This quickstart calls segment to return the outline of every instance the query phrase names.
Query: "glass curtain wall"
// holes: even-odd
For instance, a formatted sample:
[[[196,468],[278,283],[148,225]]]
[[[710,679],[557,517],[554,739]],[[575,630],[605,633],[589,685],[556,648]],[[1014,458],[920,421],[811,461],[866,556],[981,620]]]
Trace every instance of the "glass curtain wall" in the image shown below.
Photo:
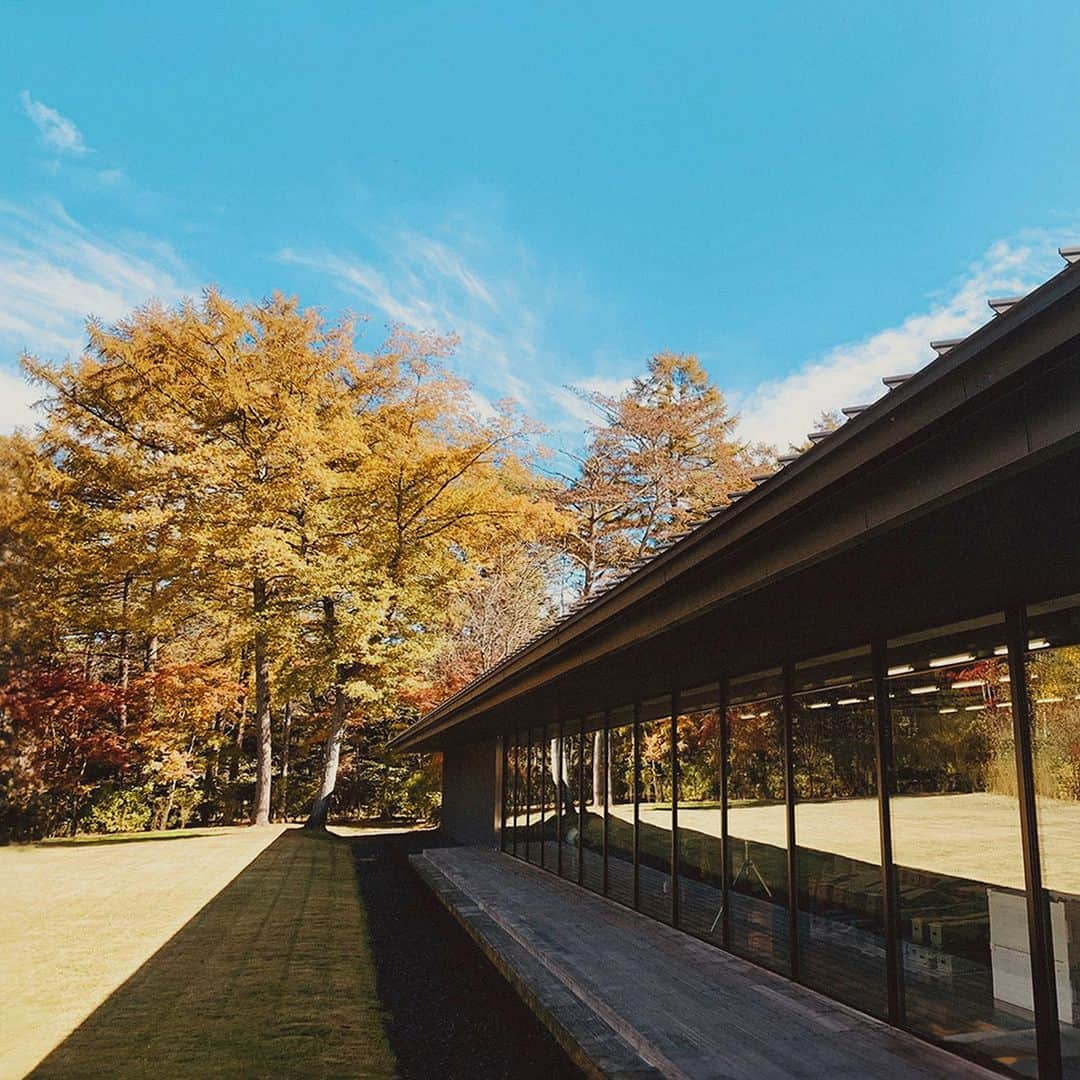
[[[636,831],[635,808],[635,727],[632,707],[625,707],[615,711],[610,717],[607,744],[607,760],[608,796],[605,819],[607,834],[605,874],[608,897],[633,907],[635,899],[635,835]]]
[[[605,791],[607,771],[605,766],[604,719],[603,714],[595,714],[586,718],[583,725],[581,793],[579,797],[582,817],[581,833],[581,884],[594,891],[603,892],[604,873]]]
[[[670,923],[672,919],[672,881],[673,789],[671,695],[666,695],[642,703],[639,721],[640,788],[638,802],[639,909],[654,918]]]
[[[787,841],[782,673],[775,670],[730,681],[729,687],[728,724],[728,858],[730,947],[736,952],[776,970],[787,971],[790,966],[790,932],[788,902]]]
[[[579,881],[579,803],[582,773],[581,748],[582,739],[580,721],[566,721],[562,727],[561,750],[562,765],[558,804],[560,818],[559,831],[562,852],[560,870],[562,876],[575,882]]]
[[[504,849],[666,922],[672,919],[671,832],[675,826],[679,927],[783,973],[792,971],[785,739],[789,732],[799,979],[870,1014],[887,1017],[885,876],[896,905],[899,1022],[917,1033],[1018,1076],[1038,1075],[1033,983],[1020,818],[1020,775],[1031,776],[1058,1020],[1053,1032],[1059,1036],[1065,1078],[1080,1080],[1080,596],[1028,608],[1022,677],[1029,715],[1015,719],[1005,617],[998,615],[891,640],[879,661],[886,696],[878,702],[868,648],[793,665],[786,684],[779,669],[681,693],[675,732],[678,766],[673,775],[669,697],[564,723],[506,734]],[[878,792],[877,745],[879,708],[884,715],[888,791]],[[883,873],[880,815],[884,806],[891,822],[893,864]],[[1026,723],[1033,759],[1018,762],[1014,725]]]
[[[1080,596],[1066,601],[1030,609],[1025,663],[1042,881],[1049,918],[1063,1073],[1072,1080],[1080,1077]],[[1013,954],[1027,951],[1027,939],[1017,934],[997,945],[998,966],[1024,959]]]
[[[1034,1017],[1016,767],[1004,619],[992,617],[888,643],[888,685],[893,743],[894,776],[890,802],[895,877],[902,937],[902,975],[907,1025],[912,1029],[1016,1071],[1035,1071]]]
[[[796,829],[799,965],[800,978],[809,985],[882,1018],[887,1015],[885,912],[876,767],[876,708],[870,649],[796,665],[792,701],[792,739]]]
[[[721,713],[718,705],[719,685],[714,684],[682,694],[677,725],[678,759],[677,803],[678,809],[677,837],[679,906],[679,926],[695,935],[717,943],[722,941],[723,877],[721,733]]]

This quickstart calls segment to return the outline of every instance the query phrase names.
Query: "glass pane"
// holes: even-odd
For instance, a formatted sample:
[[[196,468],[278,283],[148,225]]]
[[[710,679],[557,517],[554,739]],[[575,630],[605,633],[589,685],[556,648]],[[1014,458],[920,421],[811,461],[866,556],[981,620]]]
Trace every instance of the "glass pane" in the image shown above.
[[[576,882],[578,878],[578,847],[579,825],[578,801],[580,794],[581,764],[581,737],[579,724],[564,724],[562,739],[562,780],[559,797],[560,829],[562,844],[561,872],[563,877]]]
[[[614,726],[609,730],[608,749],[610,795],[607,808],[608,843],[607,848],[607,876],[608,896],[624,904],[632,905],[634,898],[634,855],[633,836],[634,814],[634,726],[632,721]],[[624,719],[626,713],[621,711],[612,721]]]
[[[559,861],[557,784],[559,763],[558,750],[559,731],[557,725],[550,725],[545,730],[544,739],[543,808],[543,822],[542,831],[544,856],[542,862],[545,867],[554,872],[558,872]]]
[[[515,746],[512,767],[512,793],[514,812],[514,827],[512,839],[512,853],[521,859],[525,857],[526,812],[525,787],[527,732],[518,731],[515,735]]]
[[[640,725],[641,753],[641,788],[638,814],[639,826],[639,908],[643,913],[669,923],[672,914],[671,893],[672,814],[671,719],[669,715],[644,721]],[[670,696],[664,699],[664,707],[670,709]]]
[[[733,681],[730,688],[729,722],[729,804],[730,944],[732,949],[777,970],[788,970],[790,957],[787,864],[787,829],[784,784],[782,685],[778,672]]]
[[[678,835],[680,926],[691,933],[719,943],[722,930],[722,878],[720,714],[716,707],[678,717]]]
[[[604,775],[604,737],[602,717],[593,717],[586,721],[584,734],[582,738],[582,750],[584,794],[582,811],[583,815],[582,857],[582,884],[597,892],[603,892]]]
[[[526,855],[529,862],[539,865],[542,857],[541,828],[542,822],[541,799],[542,795],[543,755],[543,746],[542,729],[530,729],[527,769],[527,832]]]
[[[1027,937],[1021,840],[1009,684],[1003,623],[983,620],[889,647],[889,694],[894,746],[895,789],[890,801],[902,934],[905,1005],[909,1027],[953,1045],[957,1050],[1030,1075],[1035,1069],[1030,963],[1027,950],[1014,947]]]
[[[1025,669],[1031,708],[1033,757],[1042,876],[1049,909],[1064,1075],[1070,1078],[1080,1078],[1080,605],[1031,617]],[[1027,938],[1017,934],[1007,945],[1018,951],[1027,951]]]
[[[501,850],[505,852],[511,852],[513,844],[514,811],[513,802],[513,778],[512,773],[515,754],[514,734],[510,732],[503,735],[502,783],[502,825],[500,837]]]
[[[872,1014],[887,1016],[884,914],[876,772],[876,709],[868,653],[799,666],[796,673],[792,715],[799,917],[800,974],[805,983]]]

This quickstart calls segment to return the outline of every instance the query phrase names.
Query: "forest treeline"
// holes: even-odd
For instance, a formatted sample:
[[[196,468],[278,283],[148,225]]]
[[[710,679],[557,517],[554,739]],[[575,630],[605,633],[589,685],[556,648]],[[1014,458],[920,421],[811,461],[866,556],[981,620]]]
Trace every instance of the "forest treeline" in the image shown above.
[[[446,367],[456,340],[395,326],[372,351],[361,351],[352,321],[333,322],[281,295],[259,304],[238,304],[214,291],[174,308],[148,305],[113,327],[90,321],[83,355],[58,365],[25,355],[22,366],[42,390],[37,429],[0,438],[0,839],[292,818],[431,816],[438,801],[438,763],[386,752],[386,739],[525,641],[566,603],[588,594],[722,504],[772,457],[769,449],[741,444],[722,394],[692,355],[657,354],[621,396],[580,393],[596,414],[577,456],[544,451],[542,430],[509,405],[486,409]]]

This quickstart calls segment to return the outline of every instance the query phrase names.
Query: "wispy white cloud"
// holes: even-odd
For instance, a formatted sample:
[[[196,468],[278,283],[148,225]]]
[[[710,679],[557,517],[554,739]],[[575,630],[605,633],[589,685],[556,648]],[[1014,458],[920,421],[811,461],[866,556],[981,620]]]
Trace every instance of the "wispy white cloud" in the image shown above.
[[[19,427],[30,428],[34,420],[33,403],[42,396],[39,390],[33,387],[20,373],[0,367],[0,433],[9,433]]]
[[[24,111],[36,127],[42,140],[46,145],[59,152],[80,155],[88,153],[90,149],[86,144],[81,132],[73,121],[56,110],[39,101],[35,100],[28,91],[24,90],[18,95]]]
[[[378,264],[354,252],[287,248],[277,254],[280,262],[309,269],[332,279],[340,291],[391,320],[415,328],[456,334],[461,341],[455,363],[476,387],[476,398],[490,409],[492,400],[515,399],[524,409],[543,412],[556,386],[543,370],[545,357],[541,339],[544,321],[523,298],[519,283],[526,272],[521,253],[512,253],[508,264],[504,248],[495,252],[471,235],[429,236],[411,228],[375,237]],[[481,270],[473,258],[500,263],[497,270]]]
[[[357,299],[365,310],[415,328],[457,333],[461,342],[455,365],[475,386],[478,403],[510,397],[546,423],[559,440],[577,444],[598,414],[572,387],[618,397],[644,366],[645,356],[625,356],[618,362],[610,354],[589,371],[589,356],[567,355],[554,346],[567,306],[578,301],[583,291],[580,280],[540,274],[533,258],[510,239],[474,227],[428,235],[409,228],[367,239],[364,252],[320,249],[280,251],[279,260],[332,279],[343,294]],[[1033,232],[994,245],[945,290],[928,298],[925,307],[892,326],[814,357],[783,377],[764,381],[748,392],[729,396],[741,416],[740,431],[744,438],[784,447],[802,442],[823,411],[871,401],[883,393],[882,376],[915,370],[934,357],[927,344],[933,339],[964,336],[991,316],[985,302],[989,296],[1022,293],[1051,274],[1057,266],[1050,237]]]
[[[928,341],[965,336],[992,317],[986,302],[990,297],[1025,293],[1060,267],[1050,238],[1031,233],[1015,241],[997,243],[942,295],[929,298],[928,308],[859,341],[841,345],[809,361],[787,376],[762,383],[749,393],[732,398],[741,415],[740,432],[750,440],[767,442],[785,450],[789,443],[801,444],[823,411],[872,402],[884,392],[881,380],[884,376],[915,371],[934,358]]]
[[[169,303],[196,290],[189,272],[169,246],[140,235],[107,236],[90,230],[71,218],[59,204],[51,203],[32,210],[0,202],[0,365],[2,404],[0,408],[0,431],[31,420],[28,405],[35,397],[33,389],[22,390],[23,384],[15,369],[19,355],[26,351],[55,359],[80,350],[85,340],[83,330],[86,317],[93,315],[111,323],[153,298]]]
[[[633,383],[633,376],[618,377],[592,374],[575,379],[570,385],[551,388],[550,395],[556,404],[563,409],[570,422],[580,426],[583,431],[600,420],[600,414],[594,405],[590,403],[584,395],[596,393],[609,398],[619,398]]]

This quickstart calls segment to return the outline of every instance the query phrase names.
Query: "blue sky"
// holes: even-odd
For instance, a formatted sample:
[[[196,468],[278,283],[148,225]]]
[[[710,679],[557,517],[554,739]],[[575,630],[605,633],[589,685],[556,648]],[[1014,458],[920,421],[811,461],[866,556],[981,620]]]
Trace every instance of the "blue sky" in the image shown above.
[[[344,308],[371,316],[362,340],[374,347],[390,319],[462,336],[455,366],[475,384],[478,406],[511,395],[564,445],[580,439],[584,417],[567,384],[615,390],[661,348],[696,352],[742,414],[744,435],[780,443],[801,438],[821,409],[875,397],[881,376],[929,362],[928,338],[962,333],[987,319],[986,296],[1025,290],[1059,268],[1055,247],[1080,240],[1080,5],[979,3],[649,4],[468,3],[46,4],[0,0],[0,430],[26,420],[33,394],[15,374],[21,349],[55,357],[79,350],[84,314],[116,318],[151,296],[169,301],[211,282],[251,300],[281,288],[334,314]]]

